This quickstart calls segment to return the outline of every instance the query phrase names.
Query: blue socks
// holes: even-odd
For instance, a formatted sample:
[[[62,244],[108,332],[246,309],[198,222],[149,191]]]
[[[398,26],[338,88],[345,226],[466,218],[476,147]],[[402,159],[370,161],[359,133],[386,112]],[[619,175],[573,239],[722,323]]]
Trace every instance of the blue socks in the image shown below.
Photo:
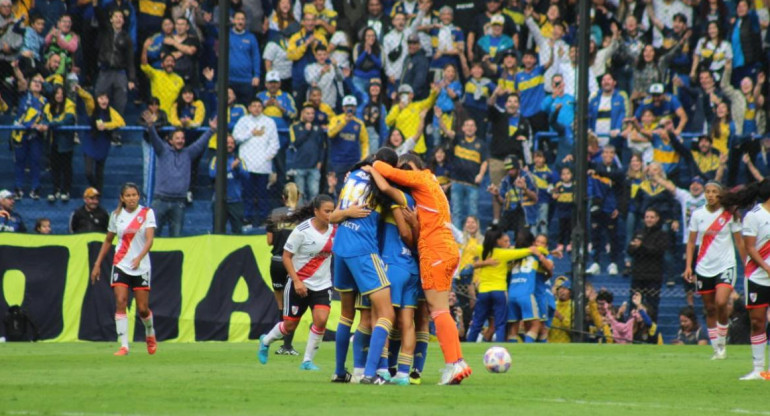
[[[345,364],[350,342],[350,334],[353,321],[351,319],[341,316],[338,324],[335,338],[336,350],[336,365],[335,374],[339,376],[344,376],[346,372]]]
[[[392,322],[385,318],[378,318],[376,325],[373,329],[364,374],[367,377],[371,377],[375,376],[383,350],[388,339],[389,334],[392,328]]]

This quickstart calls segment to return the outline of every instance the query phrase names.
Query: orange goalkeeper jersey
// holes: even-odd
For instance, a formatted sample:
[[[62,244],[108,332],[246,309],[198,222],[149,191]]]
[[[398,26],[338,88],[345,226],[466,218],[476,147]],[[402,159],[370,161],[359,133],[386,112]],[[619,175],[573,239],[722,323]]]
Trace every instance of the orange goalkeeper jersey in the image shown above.
[[[398,169],[380,161],[376,161],[373,166],[382,176],[396,184],[410,188],[418,211],[418,219],[420,226],[418,248],[422,254],[423,249],[444,252],[457,252],[457,247],[449,226],[451,222],[451,215],[448,201],[435,176],[430,170],[412,171]]]

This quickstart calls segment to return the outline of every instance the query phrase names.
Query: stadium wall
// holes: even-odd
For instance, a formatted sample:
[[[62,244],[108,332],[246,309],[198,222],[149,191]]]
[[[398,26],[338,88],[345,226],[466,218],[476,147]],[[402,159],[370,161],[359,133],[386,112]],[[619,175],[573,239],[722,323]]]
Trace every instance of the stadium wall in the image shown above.
[[[150,254],[152,262],[152,289],[150,301],[159,340],[182,342],[207,341],[229,341],[242,342],[256,339],[280,318],[269,278],[270,249],[264,236],[232,236],[206,235],[172,239],[156,238]],[[104,237],[100,234],[86,234],[66,236],[42,236],[23,234],[3,233],[0,237],[0,321],[6,316],[9,305],[21,305],[38,328],[41,340],[57,342],[88,341],[115,341],[114,300],[109,283],[112,252],[104,262],[100,280],[94,285],[89,284],[89,275]],[[134,341],[144,341],[144,329],[131,302],[130,335]],[[334,305],[330,326],[338,319],[338,308]],[[306,338],[306,331],[299,330],[296,339]]]

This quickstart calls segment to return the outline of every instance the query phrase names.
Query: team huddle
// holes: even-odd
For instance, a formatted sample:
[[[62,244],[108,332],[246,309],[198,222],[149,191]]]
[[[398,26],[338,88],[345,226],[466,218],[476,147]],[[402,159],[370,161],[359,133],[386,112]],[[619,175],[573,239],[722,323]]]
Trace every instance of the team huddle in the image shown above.
[[[308,206],[286,215],[278,222],[298,224],[286,239],[281,260],[289,279],[283,289],[283,320],[260,338],[258,357],[261,363],[266,364],[270,344],[291,335],[303,313],[310,307],[313,320],[301,369],[318,370],[312,360],[324,334],[329,312],[332,285],[340,294],[341,314],[336,333],[336,366],[332,381],[368,384],[419,384],[427,351],[429,320],[433,320],[446,364],[439,384],[458,384],[471,374],[471,369],[463,359],[456,325],[449,311],[449,293],[459,258],[459,251],[453,237],[448,202],[435,176],[423,168],[422,161],[414,155],[398,156],[392,149],[384,148],[353,167],[346,178],[336,207],[329,196],[319,195]],[[356,310],[360,313],[358,326],[353,335],[353,374],[348,372],[346,362]],[[274,289],[280,289],[280,282],[274,282]],[[276,238],[269,233],[268,242]]]

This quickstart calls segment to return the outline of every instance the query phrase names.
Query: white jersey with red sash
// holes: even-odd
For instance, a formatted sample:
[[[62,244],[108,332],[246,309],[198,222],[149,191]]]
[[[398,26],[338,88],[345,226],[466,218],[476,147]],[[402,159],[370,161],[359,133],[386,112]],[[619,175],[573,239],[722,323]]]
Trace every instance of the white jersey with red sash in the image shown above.
[[[117,234],[118,240],[113,259],[113,265],[128,275],[136,276],[140,276],[151,272],[151,265],[149,256],[145,256],[140,262],[138,269],[131,269],[131,263],[144,249],[146,242],[145,232],[147,228],[156,228],[156,221],[153,209],[139,205],[134,211],[129,212],[125,209],[121,209],[119,214],[111,213],[107,231]]]
[[[319,232],[312,224],[312,219],[308,219],[297,226],[291,233],[284,246],[284,250],[293,253],[292,262],[298,276],[309,290],[318,291],[332,287],[332,281],[330,268],[333,242],[337,227],[330,224],[325,233]]]
[[[735,252],[735,247],[732,234],[741,231],[741,224],[733,219],[733,215],[721,208],[711,213],[706,207],[701,207],[693,212],[690,219],[689,231],[698,233],[696,243],[699,247],[695,271],[697,275],[705,277],[717,276],[728,269],[736,267]]]
[[[760,204],[752,209],[744,218],[743,223],[743,235],[756,237],[755,246],[761,257],[767,262],[770,260],[770,213]],[[748,279],[757,284],[763,286],[770,286],[770,278],[765,270],[758,266],[756,262],[749,258],[745,268],[745,275]]]

